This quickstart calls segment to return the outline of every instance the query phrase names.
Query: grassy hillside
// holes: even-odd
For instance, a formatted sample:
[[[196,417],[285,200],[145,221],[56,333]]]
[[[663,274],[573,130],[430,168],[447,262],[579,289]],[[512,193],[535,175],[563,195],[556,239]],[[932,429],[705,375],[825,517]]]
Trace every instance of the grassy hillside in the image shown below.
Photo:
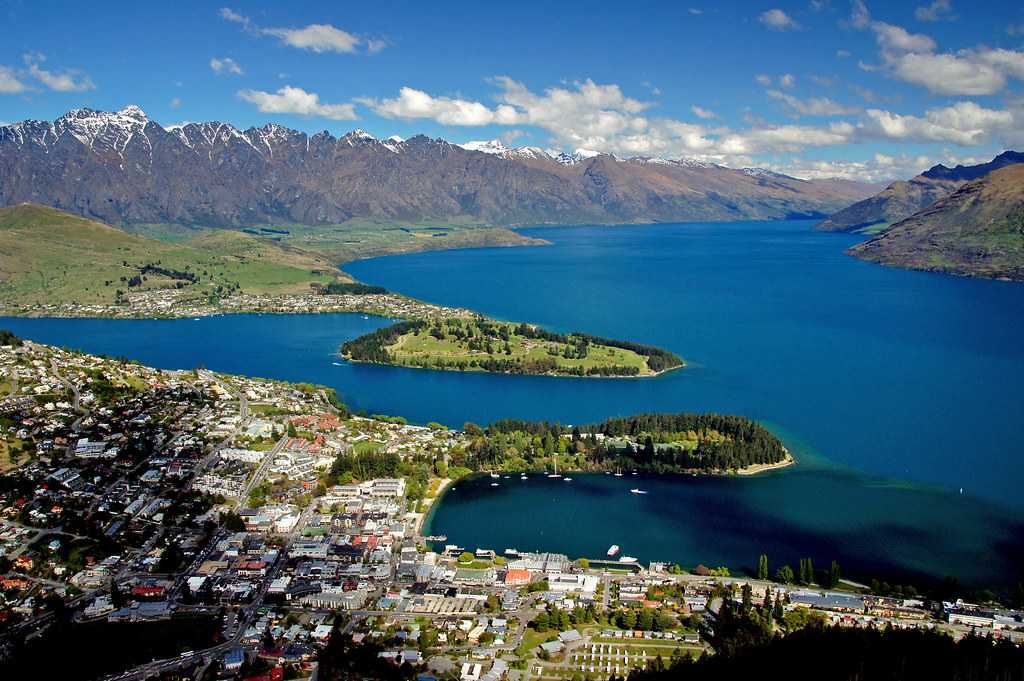
[[[482,318],[408,322],[397,324],[345,343],[341,354],[352,360],[425,368],[466,371],[587,376],[648,376],[683,365],[681,360],[671,353],[653,347],[578,334],[554,334],[530,325],[499,322]]]
[[[210,232],[176,243],[153,240],[51,208],[30,204],[0,208],[0,301],[24,304],[84,303],[107,304],[115,302],[118,293],[167,288],[183,289],[189,296],[207,297],[237,290],[249,293],[290,293],[308,291],[311,282],[324,283],[345,278],[328,260],[235,230]]]
[[[1015,164],[992,172],[980,179],[967,183],[955,192],[896,224],[883,234],[853,248],[850,252],[858,257],[883,264],[972,276],[1024,280],[1024,164]]]

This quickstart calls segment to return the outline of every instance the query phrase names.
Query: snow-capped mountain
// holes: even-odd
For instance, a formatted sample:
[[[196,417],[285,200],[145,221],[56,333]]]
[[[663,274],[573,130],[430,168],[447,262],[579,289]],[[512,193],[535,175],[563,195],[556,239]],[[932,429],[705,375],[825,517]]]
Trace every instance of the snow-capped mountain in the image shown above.
[[[227,227],[275,221],[311,224],[338,223],[356,217],[398,221],[457,220],[493,224],[657,221],[786,217],[830,213],[872,193],[840,182],[824,186],[779,175],[736,170],[692,160],[624,159],[583,149],[567,154],[530,147],[509,148],[495,140],[458,145],[420,135],[404,140],[396,136],[381,140],[359,129],[337,137],[325,131],[310,135],[274,123],[242,130],[222,121],[199,122],[163,127],[131,105],[115,113],[76,108],[52,122],[31,120],[0,127],[0,206],[33,201],[113,223],[177,223]]]
[[[528,159],[548,160],[552,159],[542,148],[526,146],[515,148],[506,147],[500,140],[495,139],[483,141],[470,141],[457,145],[469,151],[475,151],[507,159]]]

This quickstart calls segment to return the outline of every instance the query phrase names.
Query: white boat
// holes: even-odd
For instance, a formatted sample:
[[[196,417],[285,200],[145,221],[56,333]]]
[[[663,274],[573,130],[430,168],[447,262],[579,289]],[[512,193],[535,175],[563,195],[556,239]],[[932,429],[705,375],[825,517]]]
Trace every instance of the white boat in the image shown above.
[[[620,549],[619,545],[613,545],[608,548],[607,554],[609,557],[613,557],[619,553]]]
[[[528,477],[525,475],[521,475],[520,480],[528,480]]]
[[[509,479],[510,476],[506,476],[508,475],[502,477],[505,479]]]
[[[491,487],[498,487],[499,485],[499,483],[495,482],[490,484]]]
[[[632,471],[631,475],[637,475],[637,472],[636,471]]]
[[[572,478],[570,477],[566,477],[562,479],[565,481],[572,481]]]
[[[331,363],[335,366],[343,366],[342,363],[337,362],[333,362]]]
[[[646,490],[642,490],[637,488],[634,488],[629,491],[633,494],[647,494]]]
[[[630,556],[621,556],[618,562],[623,563],[634,563],[639,562],[637,558]]]
[[[617,469],[614,474],[615,477],[622,477],[623,475],[623,473],[619,470]]]
[[[554,464],[554,473],[548,474],[547,478],[561,478],[562,476],[558,474],[557,467],[557,456],[555,456],[553,460]]]
[[[490,475],[491,478],[496,479],[500,478],[500,475],[497,473],[491,472]]]

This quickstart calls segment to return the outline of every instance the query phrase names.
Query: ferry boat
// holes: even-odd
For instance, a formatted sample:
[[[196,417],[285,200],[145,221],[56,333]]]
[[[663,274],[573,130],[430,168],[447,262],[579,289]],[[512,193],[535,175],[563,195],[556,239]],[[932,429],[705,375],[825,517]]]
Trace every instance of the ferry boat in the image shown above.
[[[634,557],[630,556],[623,556],[619,558],[619,563],[637,563],[638,559]]]
[[[629,491],[633,494],[647,494],[647,492],[638,488],[634,488]]]
[[[613,557],[619,553],[620,549],[619,545],[613,545],[608,549],[607,554],[609,557]]]

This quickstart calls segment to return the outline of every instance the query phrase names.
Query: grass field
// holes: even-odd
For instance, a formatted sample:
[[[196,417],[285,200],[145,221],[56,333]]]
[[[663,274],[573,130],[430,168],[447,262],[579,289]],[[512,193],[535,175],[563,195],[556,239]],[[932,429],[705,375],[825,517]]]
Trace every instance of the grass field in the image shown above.
[[[123,292],[182,287],[189,297],[201,298],[237,291],[255,294],[295,293],[309,291],[312,284],[348,279],[328,260],[293,247],[233,230],[204,231],[176,242],[160,241],[127,232],[47,207],[26,204],[0,209],[0,300],[30,305],[69,302],[88,304],[110,304],[116,301],[118,289]],[[172,274],[143,268],[152,264]]]
[[[580,352],[578,342],[569,343],[526,337],[516,332],[517,325],[498,322],[489,323],[487,327],[496,327],[500,334],[496,336],[485,336],[479,324],[463,321],[463,325],[472,325],[473,335],[466,338],[461,329],[443,324],[439,335],[431,331],[415,331],[400,336],[397,342],[387,348],[398,364],[427,367],[465,363],[468,367],[474,361],[494,360],[501,362],[512,362],[532,373],[547,373],[543,368],[549,365],[553,373],[589,372],[596,369],[618,367],[635,370],[637,376],[652,374],[645,357],[631,350],[596,344],[588,344],[584,353]],[[529,367],[537,367],[538,371],[530,371]]]
[[[392,254],[430,250],[515,245],[534,245],[548,243],[542,240],[525,237],[509,229],[483,226],[470,223],[442,223],[407,226],[364,220],[354,220],[338,225],[320,225],[316,226],[286,225],[274,227],[289,233],[275,236],[282,244],[319,254],[337,263]]]

